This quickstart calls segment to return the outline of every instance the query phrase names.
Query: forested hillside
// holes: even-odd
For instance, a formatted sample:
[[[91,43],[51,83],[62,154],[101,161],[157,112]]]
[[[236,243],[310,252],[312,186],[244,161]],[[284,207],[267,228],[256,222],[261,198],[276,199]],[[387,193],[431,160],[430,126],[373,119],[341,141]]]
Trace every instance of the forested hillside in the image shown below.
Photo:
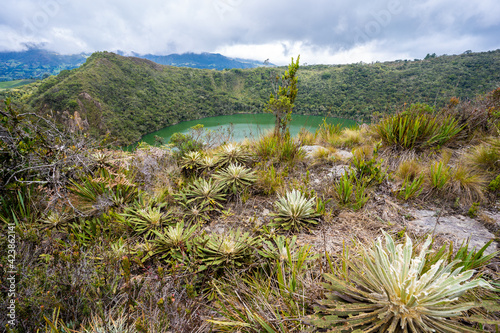
[[[81,125],[95,135],[103,135],[109,132],[121,144],[127,144],[139,139],[144,134],[178,122],[210,116],[243,112],[255,113],[263,111],[263,106],[272,90],[271,78],[284,71],[284,68],[231,69],[222,71],[164,66],[139,58],[124,57],[108,52],[92,54],[80,68],[62,72],[56,77],[52,77],[10,94],[39,110],[56,110],[60,120],[69,121],[76,116],[75,111],[82,120]],[[301,67],[299,71],[299,91],[294,112],[300,114],[329,115],[349,118],[365,121],[369,120],[373,112],[393,112],[406,103],[425,102],[440,108],[453,96],[464,99],[493,90],[500,85],[500,50],[481,53],[473,53],[454,56],[444,56],[417,61],[399,61],[384,63],[340,65],[318,65]]]

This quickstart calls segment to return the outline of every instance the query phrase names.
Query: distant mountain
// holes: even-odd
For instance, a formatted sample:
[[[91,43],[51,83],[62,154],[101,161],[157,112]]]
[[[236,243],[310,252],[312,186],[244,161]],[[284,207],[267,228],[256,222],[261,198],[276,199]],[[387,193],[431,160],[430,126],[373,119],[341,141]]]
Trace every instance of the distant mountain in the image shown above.
[[[59,74],[63,70],[77,68],[85,62],[89,54],[62,55],[51,51],[35,48],[24,51],[16,52],[0,52],[0,81],[7,81],[23,79],[39,79],[47,76]]]
[[[197,54],[193,53],[187,53],[183,54],[172,54],[164,56],[147,54],[147,55],[134,54],[133,56],[150,60],[159,64],[180,67],[185,67],[205,69],[215,69],[219,70],[230,69],[239,69],[254,68],[264,66],[264,62],[260,61],[235,58],[229,58],[220,54],[206,53]]]
[[[47,50],[35,48],[31,48],[26,51],[16,52],[0,52],[0,81],[7,81],[23,79],[39,79],[51,75],[57,75],[63,70],[76,68],[82,65],[90,54],[63,55]],[[159,64],[172,66],[223,70],[236,68],[239,69],[259,67],[265,65],[261,61],[231,58],[226,57],[220,54],[205,53],[197,54],[193,53],[162,55],[154,55],[150,54],[144,55],[134,53],[132,56],[150,60]]]

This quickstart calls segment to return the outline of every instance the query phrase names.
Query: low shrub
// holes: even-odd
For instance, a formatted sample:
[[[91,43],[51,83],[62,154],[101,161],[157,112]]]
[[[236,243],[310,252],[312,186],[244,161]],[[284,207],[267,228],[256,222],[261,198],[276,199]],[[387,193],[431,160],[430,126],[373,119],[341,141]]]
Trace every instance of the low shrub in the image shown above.
[[[452,142],[463,129],[459,124],[457,120],[450,116],[444,117],[433,115],[424,110],[420,107],[416,108],[412,105],[409,110],[384,118],[378,123],[372,126],[372,128],[376,136],[381,139],[384,146],[389,147],[395,150],[414,150],[421,151],[432,148],[440,148]]]

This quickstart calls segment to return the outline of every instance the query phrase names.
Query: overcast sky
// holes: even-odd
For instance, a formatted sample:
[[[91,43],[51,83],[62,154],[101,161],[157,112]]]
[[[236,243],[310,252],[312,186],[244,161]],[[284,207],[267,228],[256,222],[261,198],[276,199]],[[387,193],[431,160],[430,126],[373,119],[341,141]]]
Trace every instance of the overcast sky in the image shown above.
[[[467,50],[476,52],[500,49],[500,0],[306,0],[148,0],[3,0],[0,15],[0,51],[20,50],[29,42],[64,54],[99,51],[117,51],[159,54],[194,52],[216,52],[227,56],[269,61],[281,65],[289,63],[292,56],[301,55],[301,64],[333,64],[423,58],[427,53],[446,54],[459,54]]]

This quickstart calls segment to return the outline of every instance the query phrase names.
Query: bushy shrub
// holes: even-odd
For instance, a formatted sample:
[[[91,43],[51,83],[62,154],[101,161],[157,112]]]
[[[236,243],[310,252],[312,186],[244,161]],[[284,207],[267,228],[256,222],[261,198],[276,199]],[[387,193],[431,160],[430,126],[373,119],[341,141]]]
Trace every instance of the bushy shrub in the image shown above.
[[[457,120],[450,116],[446,117],[441,117],[436,115],[430,114],[426,108],[421,105],[417,108],[412,107],[408,110],[382,119],[379,123],[375,124],[372,128],[376,136],[381,139],[384,146],[390,147],[396,150],[409,150],[413,149],[420,151],[431,148],[439,148],[451,142],[464,128],[460,125]]]
[[[500,192],[500,173],[496,178],[491,181],[488,187],[489,190],[493,192]]]
[[[192,134],[174,133],[169,140],[169,144],[173,146],[174,150],[174,155],[178,158],[183,157],[186,153],[194,151],[199,151],[203,149],[204,143],[201,141],[196,140]]]

